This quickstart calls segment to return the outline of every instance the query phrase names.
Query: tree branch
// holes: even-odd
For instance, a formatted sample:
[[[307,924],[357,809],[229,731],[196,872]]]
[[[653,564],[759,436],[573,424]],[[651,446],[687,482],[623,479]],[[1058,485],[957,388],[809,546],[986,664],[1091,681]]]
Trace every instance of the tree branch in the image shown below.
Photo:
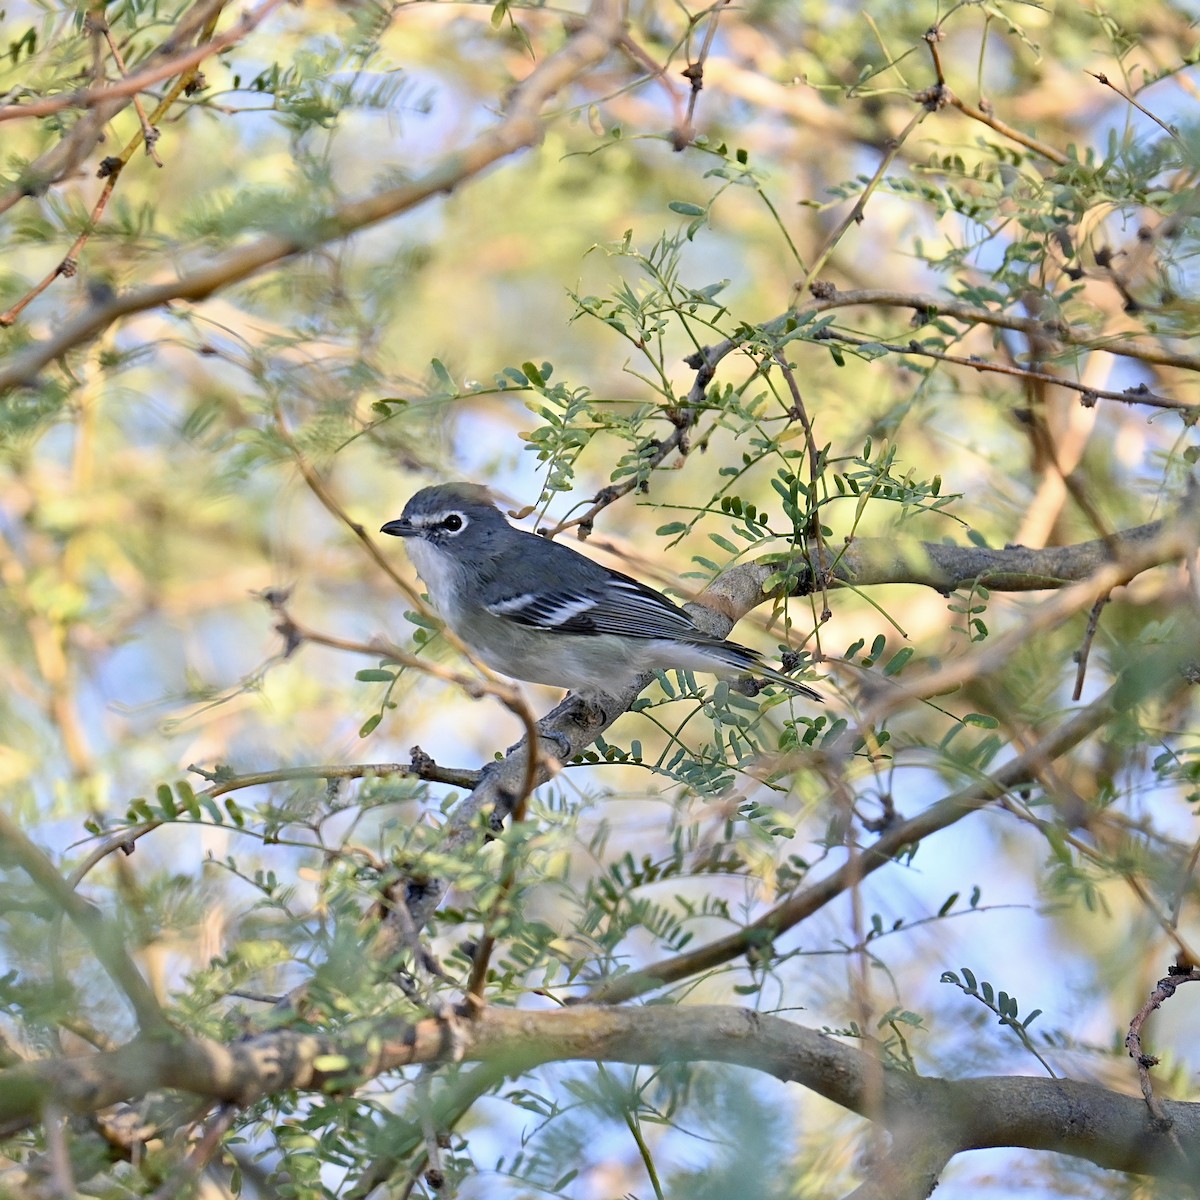
[[[1163,1100],[1163,1112],[1184,1148],[1180,1153],[1140,1100],[1088,1083],[1021,1077],[985,1077],[955,1080],[918,1076],[883,1066],[865,1051],[781,1018],[729,1006],[659,1006],[626,1009],[586,1006],[539,1012],[490,1007],[472,1019],[425,1019],[413,1025],[391,1017],[358,1022],[337,1033],[272,1032],[230,1043],[181,1036],[174,1045],[143,1038],[116,1051],[86,1058],[25,1064],[0,1073],[0,1126],[11,1131],[33,1121],[47,1102],[75,1112],[91,1112],[154,1089],[173,1088],[243,1106],[284,1090],[345,1091],[399,1067],[454,1058],[487,1062],[510,1075],[556,1061],[598,1061],[645,1065],[702,1061],[737,1064],[810,1089],[836,1104],[882,1124],[899,1139],[937,1140],[944,1156],[969,1149],[1006,1146],[1055,1151],[1090,1160],[1103,1167],[1152,1175],[1194,1179],[1200,1170],[1200,1104]]]

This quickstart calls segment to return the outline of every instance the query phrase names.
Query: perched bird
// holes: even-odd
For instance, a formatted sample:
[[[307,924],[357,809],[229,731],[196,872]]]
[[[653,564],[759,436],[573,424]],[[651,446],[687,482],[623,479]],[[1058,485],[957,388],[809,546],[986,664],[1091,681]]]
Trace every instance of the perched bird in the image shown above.
[[[616,695],[639,674],[655,669],[685,669],[735,679],[751,674],[818,701],[820,694],[765,664],[754,650],[704,633],[687,613],[658,592],[563,545],[511,526],[483,486],[459,482],[423,488],[410,498],[401,517],[384,524],[380,532],[405,538],[410,559],[427,587],[431,601],[450,629],[489,667],[514,678],[594,694]]]

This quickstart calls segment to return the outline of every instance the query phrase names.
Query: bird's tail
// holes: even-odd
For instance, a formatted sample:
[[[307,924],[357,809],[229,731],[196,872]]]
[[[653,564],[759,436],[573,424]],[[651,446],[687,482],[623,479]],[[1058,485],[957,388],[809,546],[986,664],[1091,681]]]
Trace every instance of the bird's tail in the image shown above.
[[[823,702],[823,697],[811,687],[768,665],[758,652],[734,642],[724,641],[710,648],[716,657],[736,671],[757,677],[818,702]]]

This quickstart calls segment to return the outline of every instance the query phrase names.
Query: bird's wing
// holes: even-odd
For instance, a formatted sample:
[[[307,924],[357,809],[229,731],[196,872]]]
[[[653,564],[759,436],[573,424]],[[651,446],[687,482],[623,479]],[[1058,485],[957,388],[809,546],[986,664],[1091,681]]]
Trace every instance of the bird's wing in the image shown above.
[[[548,632],[583,635],[615,634],[637,638],[703,639],[700,632],[685,612],[655,590],[619,573],[604,570],[575,585],[561,583],[534,591],[513,591],[489,595],[484,602],[493,615]]]

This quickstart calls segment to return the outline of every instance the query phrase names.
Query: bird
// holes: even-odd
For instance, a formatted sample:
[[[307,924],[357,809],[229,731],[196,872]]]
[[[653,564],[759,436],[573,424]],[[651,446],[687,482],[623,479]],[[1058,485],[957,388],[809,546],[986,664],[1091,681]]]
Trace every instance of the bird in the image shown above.
[[[380,532],[405,539],[409,558],[428,590],[431,603],[445,623],[485,665],[511,678],[564,688],[590,696],[617,696],[641,674],[657,669],[699,671],[742,682],[751,675],[813,700],[822,701],[819,692],[767,665],[755,650],[703,632],[686,612],[661,593],[566,546],[510,525],[486,487],[466,481],[423,487],[408,500],[400,517],[383,524]]]

